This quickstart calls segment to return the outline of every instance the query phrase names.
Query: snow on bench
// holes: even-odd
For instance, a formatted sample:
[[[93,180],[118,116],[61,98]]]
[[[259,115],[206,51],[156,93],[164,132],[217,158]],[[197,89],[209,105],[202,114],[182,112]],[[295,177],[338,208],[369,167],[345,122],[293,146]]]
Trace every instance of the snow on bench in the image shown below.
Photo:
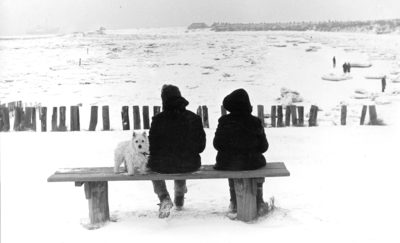
[[[72,168],[68,168],[60,169],[48,178],[47,182],[75,182],[75,186],[80,186],[84,185],[85,196],[89,201],[89,215],[91,224],[98,227],[102,226],[110,220],[108,198],[108,181],[163,180],[177,180],[200,179],[216,179],[231,178],[235,179],[235,187],[237,198],[237,207],[238,205],[237,219],[246,222],[254,220],[257,216],[256,199],[257,188],[256,187],[257,181],[266,177],[277,177],[290,176],[290,172],[286,168],[283,162],[273,162],[264,167],[257,170],[245,171],[218,171],[213,169],[213,165],[204,165],[197,171],[188,173],[166,174],[162,174],[154,172],[148,169],[145,174],[141,174],[136,170],[134,176],[130,176],[125,173],[114,174],[113,167]]]

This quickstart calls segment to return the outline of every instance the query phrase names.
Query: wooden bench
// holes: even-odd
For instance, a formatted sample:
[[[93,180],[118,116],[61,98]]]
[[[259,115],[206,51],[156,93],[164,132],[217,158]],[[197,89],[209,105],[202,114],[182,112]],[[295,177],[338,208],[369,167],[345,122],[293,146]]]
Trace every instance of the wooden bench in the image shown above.
[[[115,174],[112,167],[84,168],[72,168],[60,169],[48,178],[47,182],[75,182],[75,186],[84,186],[85,197],[89,200],[89,214],[91,225],[102,225],[110,220],[108,197],[108,181],[124,181],[147,180],[166,180],[211,179],[233,178],[235,181],[235,187],[237,198],[237,219],[246,222],[253,220],[257,217],[256,198],[256,186],[257,180],[264,179],[264,177],[275,177],[290,176],[290,173],[282,162],[275,162],[269,163],[264,167],[257,170],[245,171],[218,171],[214,170],[212,165],[204,165],[197,171],[189,173],[169,174],[162,174],[153,172],[149,170],[143,176],[137,172],[134,176],[129,176],[125,173]]]

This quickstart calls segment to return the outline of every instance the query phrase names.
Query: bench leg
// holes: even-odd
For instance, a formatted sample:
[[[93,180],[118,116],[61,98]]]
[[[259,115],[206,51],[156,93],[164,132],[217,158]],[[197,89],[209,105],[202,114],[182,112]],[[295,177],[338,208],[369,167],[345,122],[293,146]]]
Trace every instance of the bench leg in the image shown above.
[[[239,179],[234,179],[236,196],[237,200],[237,219],[244,222],[248,222],[254,220],[257,216],[257,207],[256,203],[257,187],[257,179],[251,178],[243,178]]]
[[[103,181],[101,182],[85,182],[85,194],[89,204],[89,213],[90,221],[92,225],[99,225],[108,222],[110,219],[108,199],[108,181]]]

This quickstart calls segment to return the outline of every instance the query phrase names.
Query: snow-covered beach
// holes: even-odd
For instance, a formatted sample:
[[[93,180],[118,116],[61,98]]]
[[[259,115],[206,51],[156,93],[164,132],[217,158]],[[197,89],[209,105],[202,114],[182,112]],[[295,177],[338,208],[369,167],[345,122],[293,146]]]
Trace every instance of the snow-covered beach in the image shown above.
[[[2,104],[20,100],[28,105],[55,107],[81,104],[81,132],[16,132],[0,133],[2,242],[23,242],[31,240],[43,242],[127,242],[138,239],[150,242],[203,242],[219,240],[223,242],[237,242],[249,239],[283,242],[295,241],[322,242],[399,242],[400,234],[396,231],[400,199],[396,192],[399,184],[400,160],[397,150],[400,119],[400,83],[396,83],[400,73],[400,36],[310,32],[236,32],[188,31],[184,28],[107,30],[105,35],[68,35],[43,39],[20,40],[0,40],[0,98]],[[265,154],[267,161],[283,161],[292,175],[288,178],[267,178],[264,189],[265,199],[275,197],[277,210],[249,224],[230,220],[225,216],[229,202],[228,184],[226,180],[189,180],[184,212],[174,211],[168,220],[157,219],[158,201],[150,182],[110,182],[109,187],[111,222],[105,227],[92,231],[83,228],[88,220],[88,207],[82,188],[74,187],[73,183],[47,183],[46,179],[58,168],[69,167],[112,166],[113,151],[118,142],[129,138],[133,131],[122,131],[120,111],[122,105],[161,106],[160,89],[164,83],[177,85],[190,103],[188,108],[195,112],[199,105],[208,105],[210,128],[206,128],[207,140],[206,151],[201,155],[204,164],[213,164],[216,156],[212,143],[223,97],[239,87],[248,91],[253,106],[264,105],[268,114],[271,105],[281,105],[281,88],[298,91],[304,100],[294,105],[303,105],[308,113],[311,105],[318,105],[318,127],[265,128],[271,149]],[[110,105],[111,132],[102,132],[101,118],[95,132],[88,132],[91,105]],[[378,117],[386,126],[359,126],[362,105],[376,105]],[[336,82],[323,80],[324,75],[342,75],[343,62],[373,63],[370,68],[351,68],[351,79]],[[340,126],[340,106],[344,104],[348,106],[347,126]],[[377,76],[381,74],[387,75],[387,90],[382,94],[380,79],[368,79],[364,76]],[[356,90],[362,90],[366,98],[356,98]],[[333,55],[337,61],[336,69],[332,64]],[[169,181],[168,187],[172,193],[172,185]],[[48,113],[48,125],[52,121]]]

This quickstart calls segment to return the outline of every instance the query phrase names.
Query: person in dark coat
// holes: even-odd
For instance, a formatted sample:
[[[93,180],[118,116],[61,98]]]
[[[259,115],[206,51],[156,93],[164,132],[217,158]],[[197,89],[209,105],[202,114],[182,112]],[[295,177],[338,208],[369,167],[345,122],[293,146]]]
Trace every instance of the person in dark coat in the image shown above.
[[[218,151],[214,168],[216,170],[234,171],[251,170],[255,170],[267,165],[266,159],[262,154],[268,150],[269,145],[260,119],[251,115],[252,107],[247,92],[243,89],[237,89],[223,99],[223,107],[230,113],[221,117],[218,121],[218,125],[213,142],[214,148]],[[266,210],[266,206],[263,199],[263,181],[257,184],[257,205],[259,214]],[[230,204],[229,208],[230,212],[236,213],[237,205],[233,179],[228,179],[230,192]]]
[[[351,69],[351,64],[349,63],[347,63],[347,72],[350,73]]]
[[[346,75],[347,72],[347,65],[345,62],[342,67],[343,67],[343,70]]]
[[[334,55],[333,60],[333,66],[335,69],[336,63],[336,59]]]
[[[164,85],[161,94],[163,111],[153,117],[149,134],[150,154],[147,167],[156,172],[168,174],[173,173],[182,173],[195,171],[199,169],[201,165],[201,159],[200,154],[204,151],[206,144],[206,138],[201,119],[198,115],[186,109],[186,107],[189,103],[186,99],[182,97],[178,87],[171,85]],[[154,190],[160,200],[160,205],[159,218],[169,217],[169,211],[173,206],[171,199],[166,187],[165,181],[161,180],[153,181]],[[184,195],[187,191],[186,180],[175,180],[175,194],[174,203],[178,210],[183,207],[184,199]]]
[[[381,81],[382,85],[382,92],[386,91],[385,90],[386,84],[386,76],[384,76]]]

